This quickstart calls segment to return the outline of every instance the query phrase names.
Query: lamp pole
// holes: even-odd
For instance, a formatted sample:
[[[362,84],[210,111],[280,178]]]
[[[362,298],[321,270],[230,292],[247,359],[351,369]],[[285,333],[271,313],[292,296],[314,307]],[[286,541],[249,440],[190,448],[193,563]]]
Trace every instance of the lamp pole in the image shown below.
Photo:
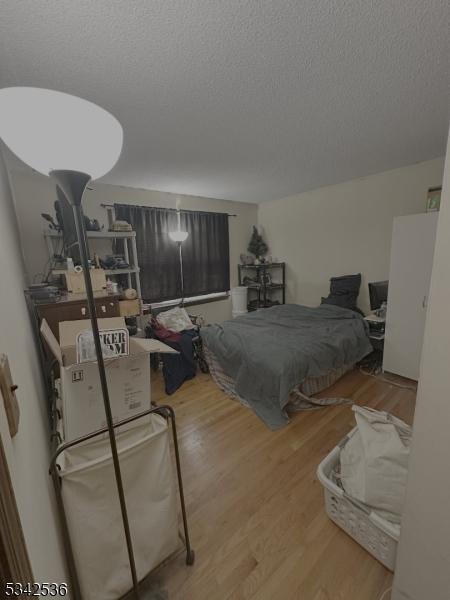
[[[184,307],[184,281],[183,266],[182,247],[182,243],[186,240],[188,236],[188,232],[181,230],[181,216],[180,203],[180,199],[178,196],[176,203],[177,225],[177,230],[169,232],[169,237],[178,244],[179,264],[180,268],[181,300],[180,305]]]
[[[181,306],[184,306],[184,279],[183,268],[182,247],[182,242],[180,241],[178,242],[179,252],[180,276],[181,290]]]
[[[127,548],[135,598],[139,600],[140,597],[132,542],[122,478],[111,409],[104,360],[100,341],[98,324],[89,266],[87,240],[81,201],[86,187],[91,177],[84,173],[66,170],[53,170],[49,174],[63,192],[72,207],[74,216],[79,246],[81,265],[83,269],[87,301],[92,329],[99,374],[113,463]]]

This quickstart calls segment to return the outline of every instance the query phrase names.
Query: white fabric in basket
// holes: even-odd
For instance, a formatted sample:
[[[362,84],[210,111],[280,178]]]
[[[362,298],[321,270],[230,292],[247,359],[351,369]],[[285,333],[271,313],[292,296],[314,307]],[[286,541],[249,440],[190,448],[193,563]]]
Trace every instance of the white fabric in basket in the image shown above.
[[[372,409],[353,406],[358,430],[345,445],[340,454],[342,486],[348,495],[366,504],[387,519],[395,523],[399,523],[404,500],[410,447],[411,429],[408,425],[397,419],[393,419],[388,413],[376,411]]]

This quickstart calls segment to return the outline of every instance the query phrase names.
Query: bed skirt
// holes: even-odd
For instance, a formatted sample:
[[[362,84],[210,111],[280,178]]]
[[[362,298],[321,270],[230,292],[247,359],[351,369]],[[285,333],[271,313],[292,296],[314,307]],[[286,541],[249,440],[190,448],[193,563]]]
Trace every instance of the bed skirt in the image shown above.
[[[289,403],[294,410],[304,409],[304,410],[337,404],[348,403],[348,399],[336,398],[313,399],[312,396],[331,386],[347,372],[352,369],[354,365],[344,365],[342,368],[330,370],[326,375],[318,377],[308,377],[291,391],[288,407],[289,410]],[[211,376],[220,389],[232,398],[238,401],[244,406],[249,407],[248,403],[236,393],[234,380],[224,372],[215,356],[204,343],[204,352],[210,371]]]

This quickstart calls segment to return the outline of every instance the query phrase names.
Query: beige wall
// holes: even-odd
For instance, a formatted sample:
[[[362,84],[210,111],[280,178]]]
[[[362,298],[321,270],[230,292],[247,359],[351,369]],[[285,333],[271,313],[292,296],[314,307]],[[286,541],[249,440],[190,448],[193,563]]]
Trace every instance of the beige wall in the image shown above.
[[[239,215],[230,219],[230,254],[231,284],[236,286],[237,266],[240,252],[246,251],[252,225],[258,220],[270,247],[270,254],[287,262],[288,301],[311,305],[320,304],[320,298],[328,292],[329,278],[335,275],[361,272],[363,277],[359,303],[363,310],[368,310],[367,282],[388,279],[392,218],[396,216],[424,211],[427,188],[441,184],[444,159],[430,161],[356,180],[257,205],[180,195],[183,207],[188,209],[226,212]],[[31,281],[45,269],[48,255],[42,234],[46,225],[39,213],[46,212],[53,214],[54,188],[50,180],[31,171],[23,169],[11,171],[28,279]],[[142,205],[175,207],[176,195],[166,193],[95,183],[85,196],[84,205],[86,214],[106,224],[106,212],[100,205],[118,202]],[[226,300],[196,307],[190,310],[204,315],[208,322],[221,321],[231,316],[230,300]]]
[[[44,212],[54,215],[53,203],[56,198],[55,187],[51,180],[28,169],[18,170],[12,168],[11,174],[28,279],[32,282],[46,267],[48,254],[43,235],[46,225],[40,215]],[[182,207],[186,209],[237,214],[229,219],[230,242],[230,273],[232,286],[237,284],[237,267],[240,252],[245,251],[250,238],[252,225],[257,223],[257,205],[197,197],[180,195]],[[91,218],[97,218],[102,224],[106,224],[106,212],[100,204],[125,203],[144,206],[175,207],[177,195],[161,192],[115,186],[93,182],[91,191],[87,191],[83,201],[84,212]],[[221,321],[231,317],[231,300],[225,300],[190,308],[190,311],[204,315],[208,322]]]
[[[450,596],[450,465],[450,319],[449,315],[450,297],[450,146],[449,144],[445,169],[444,182],[438,226],[420,372],[405,508],[402,520],[402,530],[397,562],[393,600],[447,600]]]
[[[427,187],[441,185],[444,159],[436,159],[403,168],[323,188],[259,205],[258,219],[270,248],[270,254],[287,262],[287,301],[314,306],[320,303],[321,296],[328,295],[329,277],[361,272],[363,279],[359,300],[360,307],[367,312],[369,308],[367,282],[388,279],[392,221],[394,216],[425,212]]]
[[[17,394],[21,412],[19,432],[11,441],[3,405],[0,400],[0,431],[6,454],[35,579],[39,582],[62,582],[67,581],[63,565],[63,558],[56,521],[56,513],[53,503],[53,490],[48,472],[49,460],[49,435],[46,402],[31,325],[24,298],[24,271],[15,215],[7,176],[0,147],[0,265],[2,276],[2,290],[0,296],[0,352],[8,355],[13,378],[18,387]]]

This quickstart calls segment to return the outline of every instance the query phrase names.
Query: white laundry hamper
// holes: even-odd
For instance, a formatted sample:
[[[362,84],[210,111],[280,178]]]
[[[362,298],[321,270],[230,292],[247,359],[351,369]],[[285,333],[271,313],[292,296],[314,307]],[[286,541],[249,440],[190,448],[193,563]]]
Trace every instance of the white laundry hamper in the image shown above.
[[[398,544],[400,533],[400,526],[385,519],[365,505],[349,497],[342,488],[338,486],[333,479],[333,472],[339,464],[341,450],[350,438],[359,430],[356,426],[331,452],[319,465],[317,471],[317,477],[324,487],[325,505],[328,516],[332,520],[385,566],[390,570],[394,572]]]
[[[248,288],[245,286],[238,286],[231,289],[232,309],[232,314],[234,318],[247,313],[248,312],[247,303]]]
[[[110,448],[109,440],[98,439],[92,442],[72,447],[64,451],[58,459],[61,490],[72,547],[83,600],[116,600],[133,587]],[[140,580],[165,559],[180,548],[177,513],[177,494],[170,454],[168,427],[166,421],[158,415],[151,415],[151,420],[142,425],[116,435],[118,451],[128,512],[138,579]]]

